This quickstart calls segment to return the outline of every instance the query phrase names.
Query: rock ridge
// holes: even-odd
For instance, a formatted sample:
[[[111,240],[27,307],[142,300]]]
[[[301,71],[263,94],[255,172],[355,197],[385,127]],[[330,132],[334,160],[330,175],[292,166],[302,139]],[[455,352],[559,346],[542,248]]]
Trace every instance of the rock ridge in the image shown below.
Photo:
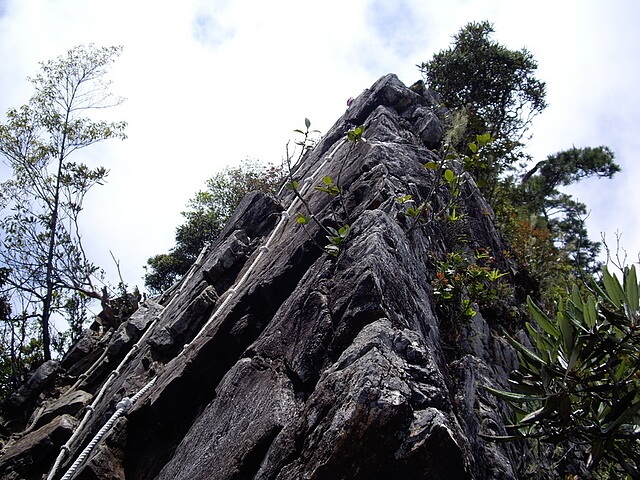
[[[71,479],[396,479],[513,479],[526,456],[523,446],[487,443],[478,432],[505,433],[501,405],[481,385],[503,386],[517,357],[494,329],[501,319],[476,316],[466,325],[438,315],[431,282],[435,276],[434,257],[448,252],[462,235],[465,249],[488,248],[504,272],[512,268],[502,253],[506,248],[493,224],[491,209],[469,177],[463,186],[466,221],[454,229],[440,221],[415,229],[397,199],[404,195],[430,199],[434,205],[447,205],[449,194],[425,163],[438,160],[447,115],[434,92],[415,93],[390,73],[363,92],[313,149],[307,153],[291,172],[318,223],[336,228],[348,222],[351,231],[336,258],[323,251],[326,233],[314,222],[299,226],[295,217],[303,208],[292,191],[283,188],[276,198],[256,192],[245,197],[219,237],[206,247],[187,275],[157,300],[147,300],[131,318],[102,337],[82,339],[63,360],[50,366],[10,410],[3,405],[2,426],[12,435],[0,460],[0,476],[9,479],[60,479],[125,397],[131,397],[152,379],[154,383],[79,466]],[[325,175],[340,182],[342,202],[314,189]],[[366,142],[350,143],[345,138],[348,130],[364,124]]]

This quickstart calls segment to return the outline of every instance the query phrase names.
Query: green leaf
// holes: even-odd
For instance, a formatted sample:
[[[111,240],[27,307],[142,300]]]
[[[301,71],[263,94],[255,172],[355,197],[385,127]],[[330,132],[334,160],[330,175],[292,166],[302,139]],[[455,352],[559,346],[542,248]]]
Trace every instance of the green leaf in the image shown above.
[[[519,435],[491,435],[480,432],[477,434],[482,438],[486,439],[492,442],[501,443],[510,442],[518,440],[522,440],[523,437]]]
[[[338,186],[334,185],[324,187],[322,186],[316,186],[315,189],[316,190],[324,192],[332,196],[338,195],[340,193],[340,189]]]
[[[539,381],[534,381],[530,379],[533,377],[523,377],[516,379],[509,379],[508,381],[511,386],[513,390],[517,391],[517,393],[521,393],[530,395],[534,395],[544,397],[546,394]],[[515,371],[513,375],[515,375]]]
[[[412,218],[415,218],[421,215],[425,207],[424,203],[416,207],[409,206],[406,210],[405,213],[406,215]]]
[[[578,340],[571,350],[570,356],[567,368],[567,372],[568,372],[572,371],[580,355],[581,351],[581,346],[580,337],[576,337],[578,338]]]
[[[580,295],[579,289],[578,289],[577,285],[573,285],[571,293],[571,301],[581,312],[583,309],[583,301]]]
[[[544,312],[535,304],[529,296],[527,298],[527,303],[529,310],[533,317],[543,330],[554,337],[559,338],[560,336],[560,332],[558,328],[554,325],[551,322]]]
[[[491,134],[487,132],[487,133],[480,135],[476,135],[476,140],[480,146],[485,146],[492,142],[491,135]]]
[[[541,401],[545,399],[545,396],[523,394],[505,391],[497,389],[484,385],[481,387],[500,399],[515,403],[521,403],[535,401]]]
[[[505,334],[508,342],[521,354],[525,357],[534,362],[539,366],[543,366],[547,363],[541,358],[512,337],[507,334]]]
[[[590,295],[587,299],[587,304],[585,310],[583,311],[584,317],[585,322],[589,330],[593,329],[597,322],[598,316],[595,298]]]
[[[332,186],[333,185],[333,181],[331,177],[329,176],[324,176],[322,180],[324,184],[328,186]]]
[[[620,308],[623,302],[625,302],[626,298],[625,294],[619,281],[617,277],[611,275],[608,270],[606,266],[602,270],[602,279],[605,289],[608,298],[611,302],[616,308]]]
[[[556,411],[560,405],[564,396],[560,395],[555,395],[548,398],[545,402],[544,406],[530,413],[521,419],[520,423],[525,424],[530,423],[534,423],[538,421],[542,420],[552,415],[555,415]]]
[[[493,282],[497,281],[500,278],[508,274],[505,272],[501,273],[498,269],[494,269],[490,271],[488,275],[488,279]]]
[[[533,327],[529,322],[525,322],[525,327],[531,339],[534,343],[540,357],[544,359],[545,363],[549,363],[551,356],[551,352],[554,351],[554,355],[556,349],[552,343],[548,341],[548,338],[540,330]]]
[[[352,142],[364,141],[366,140],[362,137],[365,131],[365,126],[361,125],[347,132],[347,139]]]
[[[633,265],[629,268],[625,268],[624,274],[625,290],[626,296],[628,303],[629,307],[633,312],[637,312],[639,308],[639,299],[640,295],[638,281],[637,279],[635,265]]]
[[[557,315],[557,319],[565,352],[571,352],[572,350],[574,339],[574,334],[573,329],[570,322],[564,312],[560,311]]]
[[[478,149],[478,147],[476,143],[472,142],[468,144],[469,148],[474,154],[477,153]]]
[[[444,173],[444,177],[447,182],[452,183],[455,178],[455,173],[450,169],[446,169]]]
[[[305,125],[307,129],[309,129],[311,124],[310,120],[307,118],[305,118]]]
[[[448,219],[453,222],[457,221],[464,217],[464,213],[463,215],[458,215],[455,207],[454,206],[452,210],[449,214]]]
[[[299,214],[296,219],[296,222],[301,225],[303,225],[308,224],[310,220],[310,216]]]
[[[431,161],[424,164],[424,167],[431,170],[436,170],[438,169],[438,165],[435,162]]]

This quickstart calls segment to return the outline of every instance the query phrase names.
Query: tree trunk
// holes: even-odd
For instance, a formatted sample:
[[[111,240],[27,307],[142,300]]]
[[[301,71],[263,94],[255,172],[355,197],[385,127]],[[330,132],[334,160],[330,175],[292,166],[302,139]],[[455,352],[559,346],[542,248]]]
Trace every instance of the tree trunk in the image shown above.
[[[46,275],[45,280],[46,291],[43,303],[42,320],[42,330],[43,350],[44,360],[47,361],[51,359],[51,341],[49,329],[54,287],[53,275],[54,265],[54,256],[56,244],[56,234],[59,212],[61,178],[66,142],[66,132],[69,115],[67,111],[67,117],[64,124],[64,130],[58,160],[58,168],[55,183],[54,198],[51,215],[49,245],[47,255]]]

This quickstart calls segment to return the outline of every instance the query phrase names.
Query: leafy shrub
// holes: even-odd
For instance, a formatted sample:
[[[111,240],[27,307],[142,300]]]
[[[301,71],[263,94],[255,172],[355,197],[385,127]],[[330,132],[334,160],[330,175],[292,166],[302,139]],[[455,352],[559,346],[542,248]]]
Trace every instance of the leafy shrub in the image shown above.
[[[535,323],[526,325],[531,345],[506,336],[517,352],[521,367],[512,375],[510,392],[485,387],[511,406],[514,415],[513,434],[502,437],[489,437],[495,440],[508,440],[531,438],[550,443],[565,441],[578,449],[587,448],[589,453],[587,468],[606,478],[619,478],[622,474],[634,479],[640,478],[640,312],[639,306],[640,290],[634,266],[624,269],[621,281],[604,267],[600,282],[594,283],[586,295],[576,285],[567,297],[558,301],[556,317],[547,316],[530,298],[527,303]]]
[[[487,249],[479,249],[471,260],[461,252],[453,252],[446,254],[444,259],[436,262],[436,272],[435,277],[432,281],[433,292],[436,299],[438,308],[452,314],[456,318],[469,319],[476,315],[475,306],[482,309],[491,307],[509,293],[511,288],[500,280],[506,274],[495,267],[495,261]]]

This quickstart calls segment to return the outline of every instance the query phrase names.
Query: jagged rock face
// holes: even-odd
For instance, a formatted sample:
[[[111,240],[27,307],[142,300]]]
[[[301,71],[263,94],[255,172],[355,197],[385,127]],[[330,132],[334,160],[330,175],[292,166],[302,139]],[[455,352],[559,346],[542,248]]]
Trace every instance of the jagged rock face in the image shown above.
[[[435,276],[433,261],[463,235],[465,248],[489,247],[504,270],[510,268],[501,254],[504,247],[492,224],[490,209],[471,181],[465,184],[464,207],[468,220],[454,232],[437,222],[413,229],[396,198],[407,193],[426,199],[438,178],[422,165],[435,158],[444,130],[436,100],[429,91],[421,95],[405,87],[394,75],[387,75],[363,93],[310,153],[296,166],[293,175],[314,216],[329,227],[349,223],[352,229],[337,258],[322,251],[326,235],[315,223],[299,226],[294,215],[304,210],[292,192],[283,189],[277,200],[256,192],[246,197],[218,239],[206,249],[186,277],[156,302],[147,301],[131,319],[99,341],[84,341],[60,364],[55,396],[86,404],[93,400],[92,414],[73,440],[55,478],[59,478],[110,416],[123,396],[132,396],[153,377],[156,381],[76,469],[73,478],[92,479],[421,479],[517,479],[516,469],[524,454],[513,445],[486,443],[478,433],[504,433],[500,405],[480,385],[502,385],[517,360],[491,326],[499,319],[485,319],[478,315],[466,325],[436,316],[431,282]],[[83,412],[60,408],[60,401],[50,397],[22,433],[17,432],[0,461],[2,478],[39,478],[49,472],[60,447]],[[342,201],[313,189],[327,174],[343,188]],[[366,125],[366,142],[351,143],[344,140],[347,130],[361,124]],[[432,202],[446,203],[447,190],[437,186]]]

